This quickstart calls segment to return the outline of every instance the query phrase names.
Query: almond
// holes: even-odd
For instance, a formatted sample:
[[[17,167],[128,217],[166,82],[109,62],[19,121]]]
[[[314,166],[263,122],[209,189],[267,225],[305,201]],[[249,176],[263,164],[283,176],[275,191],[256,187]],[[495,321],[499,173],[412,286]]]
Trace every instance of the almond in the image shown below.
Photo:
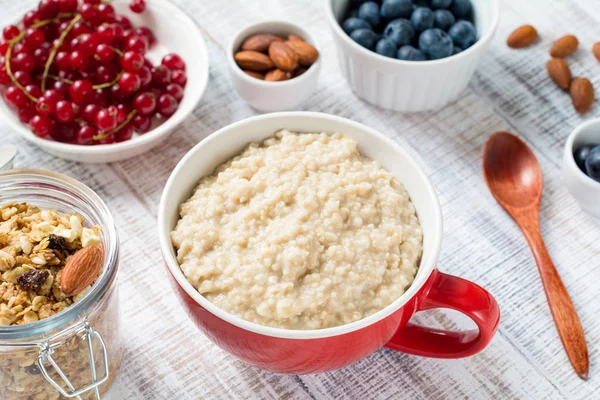
[[[594,100],[594,90],[592,85],[590,81],[586,78],[574,78],[570,86],[570,93],[572,101],[574,107],[578,113],[583,114],[590,110],[593,104]]]
[[[546,65],[547,69],[549,75],[552,79],[560,88],[564,89],[568,89],[571,83],[572,78],[571,73],[569,66],[565,60],[561,58],[553,58],[548,61]]]
[[[533,26],[529,25],[524,25],[517,28],[511,33],[507,39],[507,45],[512,48],[521,48],[526,47],[530,45],[537,39],[538,35],[536,30]]]
[[[553,57],[563,58],[568,56],[577,50],[579,43],[577,39],[574,35],[567,35],[562,37],[555,41],[550,51],[550,55]]]
[[[287,41],[304,41],[304,39],[298,35],[294,34],[290,34],[287,39],[289,40]]]
[[[275,35],[269,34],[258,34],[252,36],[248,38],[243,42],[241,46],[241,50],[246,51],[255,51],[263,53],[266,53],[271,43],[275,41],[284,41],[284,38]]]
[[[298,65],[298,56],[294,50],[286,44],[282,42],[273,42],[269,47],[269,56],[276,67],[282,70],[287,71],[293,71]]]
[[[273,69],[265,74],[265,81],[282,81],[290,79],[292,73],[284,71],[280,69]]]
[[[309,66],[313,64],[318,58],[319,54],[316,48],[310,44],[304,41],[289,41],[285,42],[298,56],[298,61],[300,65],[305,66]]]
[[[250,76],[258,79],[263,80],[265,79],[265,75],[262,73],[254,71],[248,70],[243,70],[243,72],[244,72]]]
[[[89,246],[79,250],[68,259],[61,275],[61,290],[68,296],[72,296],[80,293],[96,280],[102,268],[103,262],[103,252],[98,246]]]
[[[241,51],[235,54],[234,58],[237,64],[243,69],[254,71],[264,71],[272,69],[274,67],[273,63],[270,58],[266,55],[259,52],[253,51]]]
[[[600,42],[596,42],[592,47],[592,51],[596,58],[600,61]]]
[[[294,69],[293,76],[294,78],[299,76],[306,72],[307,70],[306,68],[300,67],[295,70]]]

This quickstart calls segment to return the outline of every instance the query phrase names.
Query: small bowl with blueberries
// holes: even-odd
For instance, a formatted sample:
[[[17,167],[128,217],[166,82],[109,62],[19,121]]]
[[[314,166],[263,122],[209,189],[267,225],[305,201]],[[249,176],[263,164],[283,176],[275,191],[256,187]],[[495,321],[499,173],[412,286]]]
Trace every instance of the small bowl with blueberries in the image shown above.
[[[562,170],[564,183],[571,194],[578,202],[584,210],[597,217],[600,218],[600,118],[596,118],[588,121],[578,126],[570,135],[567,140],[563,157],[563,165]]]
[[[476,68],[481,56],[488,47],[497,25],[498,17],[498,0],[327,0],[327,14],[338,49],[340,65],[343,73],[353,90],[358,96],[378,106],[403,112],[414,112],[438,109],[457,99],[468,83]]]

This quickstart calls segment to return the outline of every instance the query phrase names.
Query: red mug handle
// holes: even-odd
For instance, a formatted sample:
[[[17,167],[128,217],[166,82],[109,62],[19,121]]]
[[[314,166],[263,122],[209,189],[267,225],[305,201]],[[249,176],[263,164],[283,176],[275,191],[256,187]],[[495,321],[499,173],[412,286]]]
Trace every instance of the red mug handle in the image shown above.
[[[478,329],[466,331],[450,331],[431,328],[418,325],[408,322],[406,326],[399,329],[385,346],[391,349],[414,355],[437,358],[458,358],[470,356],[483,350],[491,340],[499,324],[500,312],[496,300],[484,289],[478,285],[466,280],[434,270],[433,280],[429,291],[417,306],[417,312],[437,308],[447,308],[456,310],[470,317],[476,324]]]

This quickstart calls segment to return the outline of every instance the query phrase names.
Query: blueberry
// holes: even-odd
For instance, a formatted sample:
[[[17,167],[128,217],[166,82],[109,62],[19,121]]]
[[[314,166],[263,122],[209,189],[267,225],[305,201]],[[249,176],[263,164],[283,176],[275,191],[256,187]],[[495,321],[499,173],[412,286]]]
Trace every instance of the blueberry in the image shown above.
[[[585,162],[591,151],[595,146],[596,145],[584,145],[575,150],[573,154],[574,160],[575,162],[582,172],[587,173],[585,165]]]
[[[469,21],[460,20],[451,27],[448,32],[454,43],[456,45],[462,49],[466,49],[475,43],[477,39],[475,29],[472,23],[468,22]]]
[[[372,30],[372,29],[371,25],[367,22],[359,18],[347,18],[342,25],[342,28],[349,36],[354,30],[359,29],[368,29]]]
[[[385,18],[392,19],[402,17],[409,17],[412,12],[412,0],[383,0],[381,8],[381,16]]]
[[[438,9],[433,12],[434,22],[434,27],[441,29],[447,32],[450,27],[455,23],[455,18],[453,14],[449,11],[444,9]]]
[[[452,55],[455,55],[463,51],[462,50],[462,49],[456,46],[454,46],[453,50]]]
[[[398,46],[409,44],[412,42],[415,36],[415,32],[414,29],[408,20],[400,18],[392,21],[387,25],[383,32],[383,36],[390,39]]]
[[[369,1],[362,4],[359,8],[358,13],[358,17],[364,20],[369,23],[372,27],[376,27],[380,21],[380,12],[379,5],[373,1]]]
[[[398,50],[397,57],[398,59],[412,61],[425,61],[426,59],[425,55],[419,50],[410,45],[404,45]]]
[[[414,28],[418,31],[424,31],[433,27],[434,18],[433,17],[433,13],[430,8],[422,7],[418,7],[412,14],[410,20]]]
[[[397,47],[394,42],[390,39],[385,38],[379,40],[376,45],[375,50],[378,54],[388,57],[390,57],[395,58],[398,50]]]
[[[451,37],[443,31],[437,28],[434,28],[423,31],[419,37],[419,49],[426,55],[428,59],[440,59],[452,55],[453,49],[453,43]]]
[[[454,15],[458,19],[465,19],[470,18],[472,10],[472,6],[470,0],[453,0],[450,10]]]
[[[358,10],[356,9],[352,9],[347,16],[348,20],[350,18],[358,18]]]
[[[588,176],[597,181],[600,182],[600,145],[594,147],[590,152],[585,161],[585,165]]]
[[[359,28],[353,31],[350,35],[352,39],[362,46],[371,50],[373,50],[377,41],[380,39],[379,35],[374,32],[370,29]]]
[[[431,0],[431,8],[436,9],[447,9],[451,5],[452,1],[453,0]]]

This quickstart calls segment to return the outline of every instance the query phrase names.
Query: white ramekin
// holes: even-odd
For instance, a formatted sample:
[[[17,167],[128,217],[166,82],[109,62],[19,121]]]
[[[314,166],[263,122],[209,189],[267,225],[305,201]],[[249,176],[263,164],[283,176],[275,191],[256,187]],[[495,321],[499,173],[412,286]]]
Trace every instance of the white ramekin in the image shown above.
[[[314,36],[302,27],[290,22],[271,20],[248,26],[235,35],[229,44],[227,52],[228,65],[233,86],[239,95],[254,108],[262,112],[285,111],[293,110],[309,96],[316,88],[321,65],[321,54],[314,64],[310,66],[306,72],[300,76],[286,81],[276,82],[269,82],[254,78],[248,75],[235,63],[234,55],[239,49],[243,41],[251,35],[262,33],[274,34],[286,37],[290,34],[296,34],[300,36],[307,42],[311,44],[321,53],[319,46]]]
[[[400,60],[382,56],[361,46],[352,40],[342,29],[340,25],[343,21],[349,0],[326,0],[326,13],[338,51],[338,58],[342,72],[354,92],[368,102],[381,107],[403,112],[414,112],[438,109],[457,99],[460,93],[464,90],[472,76],[483,54],[489,45],[497,26],[499,9],[497,0],[471,0],[475,11],[475,24],[478,34],[478,41],[468,49],[456,55],[442,59],[418,62]]]
[[[586,144],[600,144],[600,118],[589,120],[575,128],[567,139],[563,156],[562,169],[563,181],[568,190],[584,210],[596,217],[600,218],[600,183],[594,180],[581,171],[575,162],[573,152],[579,147]]]

